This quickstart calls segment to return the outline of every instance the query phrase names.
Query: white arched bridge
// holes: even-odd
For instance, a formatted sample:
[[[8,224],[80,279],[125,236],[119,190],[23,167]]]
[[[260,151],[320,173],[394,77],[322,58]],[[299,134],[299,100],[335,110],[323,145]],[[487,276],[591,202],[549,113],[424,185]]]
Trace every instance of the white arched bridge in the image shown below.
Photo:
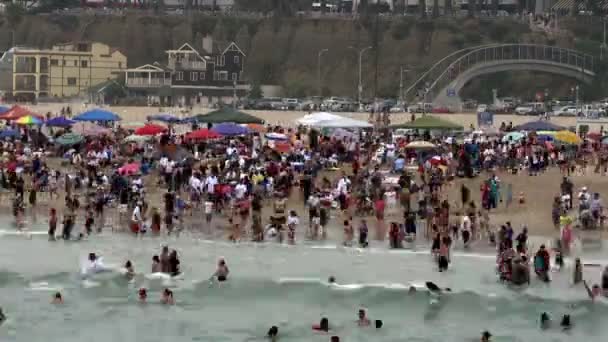
[[[593,56],[573,50],[553,46],[526,44],[496,44],[473,47],[461,50],[455,52],[436,63],[405,91],[404,96],[408,101],[432,102],[436,105],[459,109],[461,102],[458,92],[471,80],[482,75],[505,71],[538,71],[557,74],[573,78],[583,82],[590,82],[595,75]]]

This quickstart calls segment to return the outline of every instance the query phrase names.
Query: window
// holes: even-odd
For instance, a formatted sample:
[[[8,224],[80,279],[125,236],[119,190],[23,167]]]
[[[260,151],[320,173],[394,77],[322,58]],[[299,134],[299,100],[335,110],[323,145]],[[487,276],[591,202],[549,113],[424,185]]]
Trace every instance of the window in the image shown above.
[[[218,71],[214,71],[213,78],[214,81],[219,79],[219,73]]]
[[[72,62],[74,63],[74,67],[77,67],[78,66],[78,62],[79,61],[75,60]]]
[[[62,60],[62,65],[65,66],[66,66],[66,60]]]
[[[181,72],[177,72],[176,75],[176,80],[181,81],[183,80],[183,72],[179,71]]]
[[[57,66],[59,65],[59,61],[56,59],[51,59],[50,64],[52,66]]]
[[[234,62],[235,64],[239,64],[240,60],[239,62],[239,56],[234,56]]]
[[[122,67],[122,62],[118,62],[118,68],[121,69]]]
[[[88,61],[84,60],[82,61],[81,62],[81,68],[88,68]]]
[[[206,76],[205,72],[200,72],[199,77],[200,80],[205,80]]]
[[[67,80],[67,85],[70,86],[76,86],[76,84],[77,82],[75,77],[68,77]]]
[[[223,71],[219,72],[219,80],[223,81],[227,81],[228,79],[228,72],[226,71]]]
[[[235,81],[238,79],[237,73],[232,73],[232,80]]]
[[[224,66],[225,64],[225,57],[223,54],[220,58],[220,66]]]
[[[195,82],[198,81],[198,73],[196,72],[192,72],[190,76],[191,76],[190,79],[191,77],[191,81]]]

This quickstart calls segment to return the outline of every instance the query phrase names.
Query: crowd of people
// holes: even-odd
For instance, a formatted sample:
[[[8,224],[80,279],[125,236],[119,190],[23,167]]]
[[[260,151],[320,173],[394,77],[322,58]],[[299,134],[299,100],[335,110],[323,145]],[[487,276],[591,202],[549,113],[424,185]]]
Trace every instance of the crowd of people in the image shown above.
[[[526,227],[516,236],[510,223],[497,227],[491,223],[491,213],[503,202],[508,207],[514,204],[513,184],[504,184],[497,175],[509,173],[541,177],[548,168],[558,167],[565,177],[555,201],[552,222],[561,230],[560,246],[556,251],[556,261],[569,252],[573,225],[564,221],[573,211],[574,185],[568,176],[585,172],[587,165],[595,163],[597,172],[606,173],[608,157],[597,141],[587,139],[575,146],[548,143],[535,134],[513,138],[506,127],[497,135],[475,132],[461,140],[453,137],[434,137],[423,131],[391,140],[389,132],[353,132],[344,130],[338,135],[308,128],[258,127],[247,134],[209,139],[194,139],[178,134],[170,124],[168,129],[148,141],[123,143],[130,131],[117,125],[109,134],[89,137],[68,147],[55,145],[52,140],[62,132],[55,132],[46,143],[34,138],[39,132],[25,129],[20,139],[4,141],[0,147],[3,158],[0,176],[0,187],[14,194],[13,212],[18,230],[27,230],[25,207],[35,214],[42,193],[50,200],[48,227],[49,240],[83,240],[110,227],[114,231],[128,230],[135,235],[179,234],[186,231],[218,236],[236,242],[247,240],[295,244],[301,239],[312,241],[329,239],[332,226],[342,226],[341,242],[345,246],[370,247],[370,240],[387,241],[390,248],[404,248],[424,238],[428,240],[439,271],[447,271],[452,260],[451,252],[457,242],[466,248],[479,241],[488,241],[496,246],[499,279],[519,285],[530,283],[530,261],[539,279],[550,281],[550,251],[542,245],[533,258],[528,251]],[[594,227],[603,225],[603,209],[600,195],[583,187],[578,197],[579,210],[576,216],[585,226]],[[152,271],[176,275],[180,273],[177,252],[164,248],[160,256],[154,256]],[[455,186],[456,177],[484,177],[477,204],[467,182],[461,182],[459,200],[447,198],[447,190]],[[214,276],[220,282],[227,279],[228,268],[222,259]],[[526,205],[526,194],[521,190],[517,195],[516,205]],[[165,290],[163,302],[173,302],[172,292]],[[147,297],[146,289],[140,289],[140,299]],[[132,273],[133,265],[128,261],[124,267]],[[608,277],[600,288],[608,290]],[[594,284],[589,293],[599,294]]]

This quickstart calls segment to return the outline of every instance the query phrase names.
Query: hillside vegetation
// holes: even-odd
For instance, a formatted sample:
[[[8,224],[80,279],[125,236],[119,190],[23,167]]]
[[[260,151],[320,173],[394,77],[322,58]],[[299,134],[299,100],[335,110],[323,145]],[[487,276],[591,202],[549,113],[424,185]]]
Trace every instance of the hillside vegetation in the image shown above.
[[[118,48],[127,55],[130,68],[155,61],[164,62],[166,58],[164,51],[189,41],[195,48],[201,48],[202,38],[210,33],[216,41],[236,41],[247,55],[246,76],[252,83],[283,85],[286,96],[300,97],[317,94],[317,56],[321,49],[330,49],[322,56],[321,70],[323,95],[355,96],[358,79],[358,57],[356,50],[370,45],[377,47],[363,56],[363,82],[366,96],[396,97],[398,92],[400,67],[405,66],[412,71],[404,75],[406,85],[435,62],[451,52],[465,47],[494,42],[526,42],[575,47],[580,43],[567,36],[558,39],[547,37],[544,33],[532,33],[528,26],[512,19],[486,20],[459,18],[429,20],[407,17],[379,20],[372,17],[364,17],[359,20],[330,18],[318,19],[276,16],[267,18],[212,16],[195,13],[184,16],[153,16],[130,13],[122,16],[54,15],[15,15],[0,17],[0,49],[9,48],[13,31],[15,44],[49,48],[54,43],[76,40],[100,41]],[[374,78],[377,64],[377,84]],[[479,93],[473,88],[473,95]],[[509,83],[516,86],[519,82]]]

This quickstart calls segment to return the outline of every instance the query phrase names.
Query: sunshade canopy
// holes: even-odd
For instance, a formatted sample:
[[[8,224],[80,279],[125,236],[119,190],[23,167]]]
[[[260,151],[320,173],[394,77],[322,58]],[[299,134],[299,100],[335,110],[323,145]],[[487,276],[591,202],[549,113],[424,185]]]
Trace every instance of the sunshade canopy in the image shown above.
[[[545,120],[536,120],[538,121],[533,121],[520,125],[514,127],[515,130],[530,131],[557,131],[564,130],[565,127],[557,125]]]
[[[391,126],[391,128],[401,128],[418,129],[441,130],[462,130],[463,126],[457,124],[450,121],[433,116],[429,115],[419,117],[419,118],[411,122]]]
[[[254,116],[232,109],[224,108],[211,112],[207,114],[200,114],[193,117],[192,120],[201,123],[224,123],[228,122],[242,124],[255,123],[259,124],[263,124],[264,120]]]
[[[116,114],[112,112],[101,109],[94,109],[82,113],[72,118],[77,121],[96,121],[107,122],[118,121],[122,119]]]
[[[76,122],[75,121],[68,119],[64,117],[60,116],[61,117],[56,117],[49,120],[45,122],[46,125],[50,127],[68,127],[74,124]]]

